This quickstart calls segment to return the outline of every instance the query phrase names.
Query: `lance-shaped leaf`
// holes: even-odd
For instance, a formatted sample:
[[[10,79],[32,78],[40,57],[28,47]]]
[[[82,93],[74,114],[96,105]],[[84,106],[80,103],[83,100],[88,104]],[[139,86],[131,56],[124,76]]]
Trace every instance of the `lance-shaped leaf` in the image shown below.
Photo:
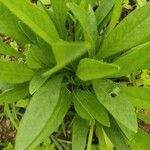
[[[101,0],[100,3],[99,7],[97,8],[95,13],[97,21],[97,23],[98,25],[102,23],[102,22],[109,13],[113,7],[114,3],[114,0],[108,0],[110,1],[106,0]]]
[[[74,118],[73,125],[73,129],[72,133],[73,131],[72,138],[72,150],[85,150],[87,137],[88,133],[89,126],[88,121],[84,120],[81,118],[77,116]]]
[[[77,113],[78,111],[80,116],[80,112],[85,111],[86,111],[86,112],[91,118],[95,119],[100,123],[106,126],[109,126],[109,119],[108,114],[106,110],[102,105],[97,99],[95,95],[91,93],[85,91],[79,90],[74,93],[74,101],[77,111]],[[78,103],[83,107],[77,107],[79,106],[75,104]],[[81,113],[81,118],[82,116],[84,117]],[[80,109],[82,110],[77,110]],[[85,119],[87,119],[86,117]]]
[[[76,4],[72,3],[67,3],[68,8],[72,11],[75,16],[80,23],[83,29],[84,33],[85,39],[92,44],[92,47],[96,46],[95,45],[96,40],[97,42],[97,24],[95,15],[90,5],[89,6],[87,11],[83,9],[83,8]]]
[[[18,41],[22,43],[28,43],[30,42],[26,36],[24,34],[20,28],[19,29],[18,23],[19,19],[11,13],[12,12],[7,9],[6,8],[1,2],[3,0],[0,0],[0,33],[4,35],[7,35],[11,37],[17,41]]]
[[[28,85],[24,84],[26,85],[19,85],[16,87],[7,91],[5,91],[1,94],[0,95],[0,103],[12,103],[17,101],[23,98],[24,98],[29,95],[29,92]]]
[[[68,8],[66,7],[66,3],[70,0],[58,0],[60,1],[56,0],[51,0],[52,7],[54,12],[55,18],[57,24],[57,28],[61,37],[64,39],[66,39],[66,33],[67,35],[66,30],[66,21],[67,17],[68,13],[67,15]]]
[[[22,83],[30,80],[32,77],[34,73],[31,69],[30,69],[24,64],[19,64],[11,62],[8,62],[0,61],[0,81],[3,81],[9,83]]]
[[[120,16],[122,12],[122,5],[124,0],[115,0],[115,5],[114,5],[112,13],[110,22],[108,28],[109,33],[111,30],[113,30],[113,29],[119,21]]]
[[[149,88],[139,87],[123,87],[122,90],[122,92],[128,96],[130,97],[128,98],[131,103],[135,106],[141,108],[150,109],[150,90]]]
[[[38,36],[46,42],[51,45],[53,43],[51,42],[58,41],[59,39],[59,37],[54,25],[53,24],[53,23],[48,16],[47,13],[40,9],[36,6],[31,3],[31,2],[24,0],[19,1],[13,0],[5,0],[7,1],[0,0],[0,4],[6,8],[3,8],[9,11],[17,17],[20,21],[26,25],[31,28],[31,30],[35,32]],[[10,22],[13,20],[9,20]],[[8,17],[4,18],[7,19],[7,18]],[[8,19],[10,19],[9,16]],[[13,30],[13,28],[10,29]]]
[[[31,101],[21,121],[16,139],[16,143],[15,150],[18,150],[27,149],[35,143],[35,142],[39,137],[42,134],[44,134],[44,130],[49,122],[50,121],[52,121],[51,118],[54,117],[53,114],[59,101],[60,92],[61,88],[62,76],[57,76],[51,79],[40,88],[34,95],[31,99]],[[50,132],[48,131],[45,133],[47,134]],[[48,129],[52,128],[51,127],[50,125]],[[39,122],[39,118],[40,116],[40,120]]]
[[[143,44],[132,49],[119,58],[113,62],[113,64],[118,65],[120,68],[120,70],[116,73],[113,75],[111,76],[116,77],[118,77],[127,75],[136,71],[143,68],[144,63],[148,61],[150,57],[150,42]],[[128,65],[128,64],[132,64],[133,65]]]
[[[130,104],[127,97],[123,94],[119,92],[120,89],[111,82],[106,80],[94,80],[93,83],[94,90],[98,99],[101,103],[110,113],[117,121],[126,127],[130,130],[134,132],[137,132],[137,121],[136,116],[134,111],[134,107]]]
[[[5,43],[1,41],[0,42],[0,53],[6,55],[14,56],[18,58],[21,58],[19,57],[24,58],[24,55],[20,52],[19,52],[16,50],[12,48],[8,45]]]
[[[49,77],[43,77],[42,74],[43,70],[41,73],[41,71],[37,73],[36,73],[31,80],[30,84],[29,85],[29,90],[30,94],[33,94],[34,93],[45,83],[48,78]]]
[[[107,135],[113,144],[117,149],[118,150],[129,150],[128,147],[127,142],[126,144],[125,139],[119,127],[113,118],[111,118],[110,125],[109,129],[108,127],[104,127],[104,130]]]
[[[150,3],[147,3],[146,5],[134,11],[130,14],[109,34],[106,37],[101,48],[101,49],[98,54],[98,58],[104,58],[112,55],[122,51],[127,50],[136,46],[144,43],[149,41],[150,39],[150,30],[149,26],[150,18],[149,14],[150,12]]]
[[[119,67],[117,65],[111,64],[96,60],[87,58],[83,59],[79,62],[79,63],[76,73],[78,77],[82,80],[86,81],[87,80],[91,80],[99,78],[104,78],[119,71]]]
[[[54,54],[57,64],[57,65],[43,74],[45,76],[49,76],[54,73],[61,69],[65,66],[71,62],[75,60],[81,56],[86,53],[89,46],[87,43],[74,42],[68,43],[70,42],[66,42],[62,41],[64,42],[58,42],[52,45]]]

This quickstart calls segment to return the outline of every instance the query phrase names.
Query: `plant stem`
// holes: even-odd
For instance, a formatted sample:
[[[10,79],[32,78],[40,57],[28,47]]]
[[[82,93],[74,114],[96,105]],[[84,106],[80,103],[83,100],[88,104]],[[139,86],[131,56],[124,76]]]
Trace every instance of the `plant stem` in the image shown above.
[[[92,144],[93,134],[94,130],[95,122],[93,119],[91,122],[89,134],[87,148],[87,150],[92,150]]]

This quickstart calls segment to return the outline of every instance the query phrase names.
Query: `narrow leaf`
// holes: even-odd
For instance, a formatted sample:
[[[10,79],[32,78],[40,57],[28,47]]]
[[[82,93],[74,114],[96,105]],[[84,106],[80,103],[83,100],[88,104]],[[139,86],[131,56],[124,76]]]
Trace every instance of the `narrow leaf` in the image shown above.
[[[114,30],[107,35],[100,50],[98,54],[98,58],[105,58],[112,55],[122,51],[127,50],[144,43],[149,41],[150,40],[149,35],[150,37],[150,30],[149,26],[150,18],[148,14],[150,13],[150,3],[147,3],[146,5],[138,9],[137,9],[130,14],[122,21],[120,23]],[[142,13],[142,18],[141,16]]]
[[[86,145],[86,141],[88,133],[89,126],[87,121],[82,119],[83,118],[81,118],[77,116],[76,116],[73,122],[73,128],[72,143],[72,150],[85,150]]]

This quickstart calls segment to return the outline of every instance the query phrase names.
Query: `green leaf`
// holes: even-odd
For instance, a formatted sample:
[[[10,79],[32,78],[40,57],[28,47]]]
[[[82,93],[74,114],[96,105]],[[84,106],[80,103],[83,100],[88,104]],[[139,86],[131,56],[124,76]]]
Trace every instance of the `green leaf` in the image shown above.
[[[49,17],[48,17],[47,13],[43,11],[36,6],[29,2],[25,0],[18,1],[14,0],[8,0],[6,1],[0,0],[0,3],[6,8],[3,8],[9,11],[13,14],[23,23],[29,27],[33,31],[42,39],[46,42],[51,45],[54,41],[58,41],[59,39],[59,37],[54,25],[53,24]],[[5,20],[7,18],[6,16]],[[11,29],[13,29],[12,26]],[[13,20],[8,20],[11,21]]]
[[[137,133],[132,141],[129,141],[129,143],[131,150],[148,150],[150,146],[150,142],[148,141],[150,141],[150,137],[149,134],[146,133],[140,129],[139,129],[138,133]]]
[[[113,62],[113,64],[120,66],[120,70],[115,74],[111,76],[113,77],[118,77],[127,75],[136,71],[142,69],[143,66],[145,62],[149,60],[150,56],[150,50],[149,52],[150,46],[150,42],[143,44],[132,49],[124,54],[119,58]],[[131,65],[126,65],[128,64],[133,64]]]
[[[84,32],[85,39],[91,44],[92,48],[94,48],[97,40],[97,24],[95,15],[90,5],[88,6],[88,10],[85,10],[81,7],[76,4],[72,3],[67,3],[68,8],[72,11],[75,16],[80,23]]]
[[[105,109],[97,99],[94,94],[84,91],[80,90],[77,90],[74,94],[74,103],[79,103],[82,107],[76,107],[76,109],[80,109],[81,108],[81,110],[76,111],[78,112],[82,112],[82,110],[87,112],[91,118],[95,119],[100,123],[106,126],[109,126],[109,119],[107,111]]]
[[[77,116],[74,118],[73,125],[73,129],[72,133],[73,131],[72,138],[72,150],[85,150],[86,145],[86,141],[88,133],[89,125],[87,121],[82,119],[83,118],[81,118]]]
[[[25,62],[28,67],[32,69],[41,69],[42,68],[42,64],[39,62],[38,61],[36,57],[35,59],[35,55],[34,57],[32,53],[32,48],[28,48],[26,52],[25,53],[26,58],[26,62]]]
[[[18,58],[24,58],[24,55],[20,52],[19,52],[16,50],[12,48],[8,45],[5,43],[1,41],[0,42],[0,53],[6,55],[14,56]]]
[[[36,140],[43,138],[49,133],[50,128],[52,128],[56,127],[55,124],[54,124],[48,128],[46,128],[48,123],[49,124],[52,121],[54,116],[53,114],[56,108],[59,109],[56,107],[59,102],[60,91],[61,89],[62,76],[57,76],[51,79],[42,86],[34,95],[31,100],[30,104],[29,104],[25,113],[21,121],[17,135],[16,139],[16,143],[15,150],[30,149],[32,149],[28,147],[31,147],[34,143],[34,146],[36,146],[42,141],[36,142]],[[44,132],[44,130],[48,130],[46,131],[45,135]],[[41,138],[40,135],[43,134],[43,136]],[[40,118],[40,122],[39,120]]]
[[[112,118],[110,122],[110,127],[108,128],[109,127],[104,127],[104,130],[108,137],[111,141],[117,150],[129,150],[128,147],[127,142],[126,144],[125,139],[120,129],[116,123]]]
[[[46,81],[48,78],[49,77],[43,77],[42,74],[43,70],[42,72],[39,72],[34,75],[29,85],[29,89],[30,93],[31,94],[35,93]]]
[[[108,32],[112,31],[113,29],[119,21],[122,11],[122,5],[124,0],[115,0],[115,5],[114,5],[112,13],[110,22],[108,28]]]
[[[131,103],[135,106],[141,108],[150,109],[150,90],[149,88],[141,87],[123,87],[122,90],[122,92],[128,96],[130,98],[128,98]]]
[[[134,47],[149,41],[150,40],[149,35],[150,37],[150,30],[149,26],[150,18],[148,14],[150,13],[150,5],[148,2],[146,5],[134,11],[130,14],[111,32],[106,37],[100,50],[98,54],[98,57],[99,59],[108,57],[112,55],[122,51],[127,50]],[[142,18],[141,16],[142,13]]]
[[[119,71],[119,67],[118,66],[113,64],[109,64],[104,62],[92,59],[86,58],[84,59],[82,59],[79,63],[76,73],[78,77],[82,80],[87,81],[85,80],[90,80],[100,78],[104,78]]]
[[[57,28],[61,37],[65,40],[66,38],[67,33],[66,32],[66,21],[68,13],[67,14],[68,10],[66,6],[66,3],[71,0],[58,0],[60,1],[56,0],[51,0],[52,7],[54,12],[55,18],[57,24]]]
[[[145,69],[149,69],[150,67],[150,60],[148,60],[148,61],[144,63],[142,68]]]
[[[0,33],[4,35],[7,35],[13,38],[17,41],[21,42],[22,43],[29,43],[29,39],[27,38],[19,27],[18,24],[19,19],[11,13],[12,12],[7,9],[6,8],[1,2],[3,0],[0,0]]]
[[[75,42],[58,42],[52,45],[52,46],[54,53],[55,58],[57,63],[57,65],[43,74],[45,76],[49,76],[58,71],[71,62],[75,60],[87,52],[88,46],[88,44],[87,43]]]
[[[14,62],[8,62],[0,61],[0,81],[3,81],[9,83],[22,83],[30,80],[32,77],[34,73],[33,71],[29,69],[26,65],[22,64],[12,63]]]
[[[118,87],[113,83],[109,81],[105,80],[94,80],[93,83],[94,90],[97,97],[100,102],[110,113],[117,121],[126,127],[130,130],[134,132],[137,132],[137,121],[136,116],[134,111],[134,107],[130,104],[127,97],[123,94],[118,91],[120,91],[119,87]]]
[[[110,1],[106,0],[100,0],[100,3],[98,8],[97,8],[95,13],[97,21],[97,25],[101,24],[106,17],[109,13],[113,7],[114,3],[114,0],[108,0]]]
[[[51,67],[52,66],[54,62],[53,58],[53,54],[51,53],[51,49],[48,47],[44,47],[46,46],[39,47],[36,45],[30,45],[32,46],[28,49],[30,50],[33,57],[40,65],[41,63],[41,66]]]
[[[18,24],[23,33],[27,36],[31,43],[32,43],[36,44],[37,42],[37,35],[29,28],[31,27],[29,27],[24,23],[20,21],[19,20]]]
[[[23,98],[24,98],[29,95],[29,92],[28,85],[24,84],[26,85],[19,85],[16,87],[7,91],[5,91],[1,94],[0,95],[0,103],[12,103],[17,101]]]
[[[106,145],[106,143],[104,133],[102,126],[98,123],[96,125],[97,135],[99,142],[99,144],[100,150],[107,150]]]

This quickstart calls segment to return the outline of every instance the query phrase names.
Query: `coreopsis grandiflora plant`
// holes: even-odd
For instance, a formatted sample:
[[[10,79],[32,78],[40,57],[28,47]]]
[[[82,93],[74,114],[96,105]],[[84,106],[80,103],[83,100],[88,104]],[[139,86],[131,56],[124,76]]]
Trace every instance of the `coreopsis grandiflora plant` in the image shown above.
[[[142,130],[138,128],[137,118],[148,121],[147,117],[137,111],[139,108],[146,109],[150,109],[150,89],[146,86],[140,86],[137,82],[137,77],[142,69],[150,69],[150,2],[135,10],[119,22],[123,0],[50,0],[49,4],[45,5],[39,1],[35,5],[28,0],[0,0],[0,34],[9,36],[16,41],[18,45],[22,47],[23,52],[18,51],[2,41],[0,41],[0,53],[15,58],[15,61],[2,59],[0,61],[0,77],[2,92],[0,95],[0,103],[4,105],[14,104],[21,99],[26,99],[29,103],[23,116],[19,124],[17,131],[15,146],[15,150],[34,150],[39,145],[44,138],[50,136],[62,123],[64,118],[70,114],[73,116],[72,129],[72,150],[92,150],[92,143],[93,139],[98,139],[100,150],[112,150],[114,146],[118,150],[138,150],[148,150],[150,145],[149,141],[150,137]]]

